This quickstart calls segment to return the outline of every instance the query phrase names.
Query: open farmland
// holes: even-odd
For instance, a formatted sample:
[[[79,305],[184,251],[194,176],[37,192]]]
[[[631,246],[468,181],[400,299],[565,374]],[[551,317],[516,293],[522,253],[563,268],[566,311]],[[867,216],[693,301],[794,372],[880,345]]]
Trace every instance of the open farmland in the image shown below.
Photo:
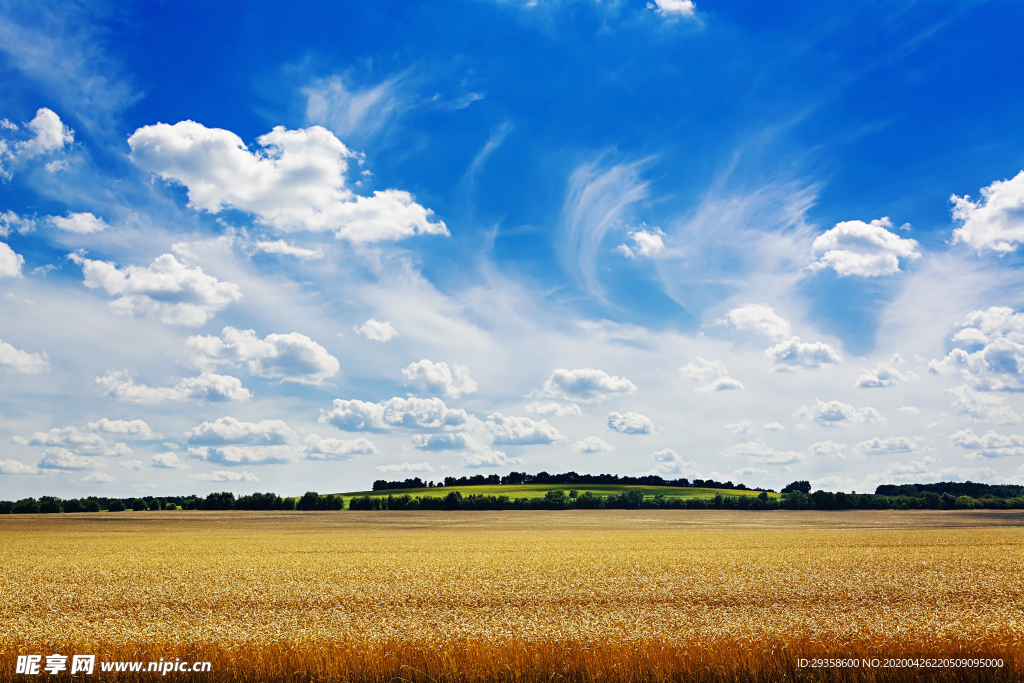
[[[680,487],[608,484],[571,485],[555,484],[500,484],[498,485],[458,486],[433,488],[393,489],[337,493],[347,499],[357,496],[386,497],[390,495],[431,496],[442,497],[453,491],[458,491],[462,496],[474,495],[497,496],[503,495],[512,498],[543,498],[549,491],[556,490],[568,491],[574,488],[580,494],[589,491],[598,496],[618,494],[631,489],[641,490],[646,498],[660,495],[673,498],[712,498],[717,494],[732,496],[758,496],[758,491],[738,489],[718,489],[694,487]],[[779,497],[779,493],[768,493],[772,498]]]
[[[94,653],[101,660],[209,660],[211,673],[169,675],[176,680],[534,681],[782,680],[1017,680],[1024,639],[1024,514],[1017,512],[750,512],[637,510],[503,513],[381,512],[252,513],[164,512],[9,516],[0,520],[0,678],[28,680],[13,673],[15,654]],[[796,655],[835,654],[1001,656],[1007,664],[1001,670],[797,670]],[[96,673],[111,680],[153,679],[156,674]]]

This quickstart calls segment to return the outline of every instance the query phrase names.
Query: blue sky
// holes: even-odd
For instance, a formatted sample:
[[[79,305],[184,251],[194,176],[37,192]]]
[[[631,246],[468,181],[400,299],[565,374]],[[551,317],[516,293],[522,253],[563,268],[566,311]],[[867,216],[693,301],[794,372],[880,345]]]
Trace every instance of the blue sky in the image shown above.
[[[995,483],[1024,481],[1024,308],[1019,248],[1024,239],[1023,6],[1016,2],[789,3],[469,0],[449,3],[0,3],[0,496],[331,490],[362,489],[375,479],[548,469],[727,479],[777,488],[797,478],[831,490],[872,490],[877,483],[972,479]]]

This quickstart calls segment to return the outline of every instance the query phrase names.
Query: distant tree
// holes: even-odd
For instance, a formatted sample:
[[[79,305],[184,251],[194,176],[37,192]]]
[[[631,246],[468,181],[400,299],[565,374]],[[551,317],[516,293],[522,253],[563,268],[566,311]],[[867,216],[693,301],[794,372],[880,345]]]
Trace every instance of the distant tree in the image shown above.
[[[451,491],[444,497],[444,510],[457,510],[461,508],[462,498],[460,492],[456,491]]]
[[[82,506],[82,511],[91,513],[100,511],[100,505],[98,500],[92,499],[84,502]]]
[[[560,489],[554,489],[546,492],[546,493],[543,499],[547,507],[555,509],[565,509],[567,502],[565,491]]]
[[[39,501],[39,513],[58,513],[62,512],[62,502],[60,498],[49,496],[42,496]]]
[[[811,490],[811,484],[805,480],[801,480],[792,482],[782,489],[781,493],[788,493],[799,492],[805,494],[810,494]]]
[[[81,503],[78,499],[68,499],[63,501],[62,508],[65,513],[75,513],[83,511],[83,507]]]
[[[221,492],[219,493],[211,493],[202,501],[202,510],[230,510],[234,509],[235,498],[233,492]]]
[[[25,498],[15,502],[12,509],[13,514],[33,514],[39,512],[39,503],[33,498]]]
[[[15,504],[13,501],[0,501],[0,514],[11,514]]]
[[[126,510],[126,506],[124,501],[119,499],[111,500],[111,501],[108,507],[108,512],[118,512]]]
[[[149,510],[149,507],[145,500],[141,498],[137,498],[132,501],[131,507],[133,511],[145,511]]]
[[[319,509],[319,501],[320,497],[318,493],[313,491],[307,491],[299,500],[296,506],[296,510],[305,511],[315,510]]]
[[[956,498],[955,503],[955,507],[958,509],[971,509],[975,507],[974,499],[969,496],[964,495]]]
[[[157,498],[155,498],[149,502],[149,510],[153,510],[160,511],[163,507],[161,500]]]

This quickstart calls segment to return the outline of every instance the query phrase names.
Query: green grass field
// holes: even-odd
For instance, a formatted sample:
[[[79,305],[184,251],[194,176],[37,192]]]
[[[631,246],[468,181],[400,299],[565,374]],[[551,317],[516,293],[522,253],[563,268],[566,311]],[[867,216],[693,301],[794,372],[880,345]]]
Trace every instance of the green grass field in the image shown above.
[[[380,491],[360,491],[331,494],[345,497],[346,501],[354,497],[368,496],[375,497],[386,497],[390,495],[431,496],[442,497],[453,491],[458,491],[462,496],[474,495],[505,495],[511,498],[542,498],[550,490],[561,489],[567,493],[574,487],[580,495],[589,490],[596,495],[605,496],[636,488],[643,490],[646,498],[661,495],[673,498],[713,498],[717,492],[727,496],[758,495],[756,491],[682,487],[634,486],[613,484],[609,485],[581,485],[573,487],[563,485],[541,484],[525,484],[523,485],[493,485],[433,488],[401,489],[392,489]],[[778,493],[769,493],[773,497],[779,497]]]

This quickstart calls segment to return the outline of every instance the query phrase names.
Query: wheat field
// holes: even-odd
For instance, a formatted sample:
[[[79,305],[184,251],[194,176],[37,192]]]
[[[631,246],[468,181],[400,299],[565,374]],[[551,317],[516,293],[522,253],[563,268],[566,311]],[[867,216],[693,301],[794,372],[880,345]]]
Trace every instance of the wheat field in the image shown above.
[[[210,660],[210,673],[168,673],[173,680],[301,681],[441,681],[890,680],[1019,680],[1024,628],[1024,516],[1017,512],[771,512],[680,511],[223,513],[170,511],[159,512],[8,516],[0,521],[0,678],[30,680],[13,672],[16,654],[93,653],[101,660]],[[827,655],[1002,657],[1001,669],[798,669],[797,658]],[[157,673],[97,673],[95,680],[153,680]]]

